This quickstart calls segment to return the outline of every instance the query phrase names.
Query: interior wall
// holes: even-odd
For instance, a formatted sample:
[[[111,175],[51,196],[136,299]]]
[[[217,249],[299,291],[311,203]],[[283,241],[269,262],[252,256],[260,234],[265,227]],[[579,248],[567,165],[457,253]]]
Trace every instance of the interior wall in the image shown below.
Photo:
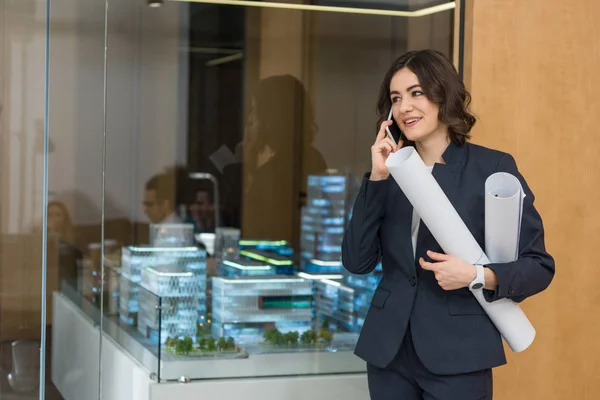
[[[474,131],[474,142],[509,152],[514,155],[521,170],[536,196],[536,204],[545,224],[547,249],[555,257],[557,271],[554,281],[546,292],[525,301],[523,308],[537,330],[537,337],[531,348],[520,354],[508,353],[508,365],[496,370],[495,399],[538,399],[555,400],[600,398],[600,384],[596,375],[600,367],[600,323],[597,318],[599,269],[593,253],[600,245],[600,189],[600,170],[597,166],[597,157],[600,150],[600,136],[596,133],[600,122],[598,90],[600,86],[600,42],[597,30],[600,4],[597,0],[570,2],[559,0],[502,1],[480,0],[471,3],[472,33],[467,50],[471,63],[467,83],[473,95],[473,109],[479,118]]]

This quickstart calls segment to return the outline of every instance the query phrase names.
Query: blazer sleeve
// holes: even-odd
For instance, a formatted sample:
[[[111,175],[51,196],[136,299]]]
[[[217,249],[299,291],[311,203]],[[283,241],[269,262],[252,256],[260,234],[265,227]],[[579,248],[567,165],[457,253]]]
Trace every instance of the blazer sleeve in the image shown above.
[[[344,235],[342,246],[342,262],[345,269],[354,274],[367,274],[373,271],[381,258],[381,242],[379,234],[380,226],[385,214],[385,202],[389,184],[389,180],[373,181],[369,179],[370,174],[368,172],[363,178],[359,192],[354,204],[352,215]]]
[[[485,291],[485,295],[488,301],[493,301],[504,298],[509,298],[514,301],[519,302],[544,290],[550,285],[555,273],[555,263],[553,257],[546,251],[544,239],[544,229],[542,220],[534,205],[535,197],[523,177],[519,172],[514,157],[505,153],[498,163],[498,172],[507,172],[518,178],[526,195],[523,201],[523,207],[518,257],[516,261],[504,263],[492,263],[486,266],[496,273],[498,280],[498,285],[495,291]]]

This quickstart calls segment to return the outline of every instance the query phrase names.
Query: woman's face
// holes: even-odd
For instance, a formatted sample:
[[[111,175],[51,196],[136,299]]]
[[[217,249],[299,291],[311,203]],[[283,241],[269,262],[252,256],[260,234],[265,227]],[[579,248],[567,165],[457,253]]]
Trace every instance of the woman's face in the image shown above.
[[[65,216],[60,207],[51,205],[48,209],[48,219],[47,223],[49,231],[58,232],[63,228],[65,220]]]
[[[416,142],[423,142],[440,137],[447,138],[447,126],[439,121],[439,106],[428,99],[425,95],[417,77],[409,68],[403,68],[397,72],[393,77],[390,84],[390,95],[393,108],[393,115],[394,119],[408,140]]]

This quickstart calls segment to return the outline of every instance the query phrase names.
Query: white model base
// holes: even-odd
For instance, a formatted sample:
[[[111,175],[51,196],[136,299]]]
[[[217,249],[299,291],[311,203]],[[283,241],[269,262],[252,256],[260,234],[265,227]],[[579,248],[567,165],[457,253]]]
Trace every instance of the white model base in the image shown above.
[[[152,379],[149,371],[143,367],[108,336],[103,333],[101,343],[99,328],[93,321],[65,296],[56,291],[53,295],[53,305],[52,380],[65,400],[138,400],[196,400],[202,398],[213,398],[237,400],[272,399],[299,400],[303,399],[320,400],[369,400],[366,377],[365,373],[351,374],[335,374],[287,377],[204,380],[196,380],[189,383],[158,383]],[[102,355],[101,366],[98,355],[100,350]],[[290,353],[288,357],[293,358],[296,354]]]

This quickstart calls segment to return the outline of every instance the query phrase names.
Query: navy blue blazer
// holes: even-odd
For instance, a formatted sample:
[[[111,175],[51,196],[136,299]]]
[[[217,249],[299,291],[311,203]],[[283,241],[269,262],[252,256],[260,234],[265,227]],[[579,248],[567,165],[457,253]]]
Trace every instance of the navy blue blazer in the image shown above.
[[[410,326],[416,352],[427,369],[436,374],[450,374],[465,373],[495,367],[506,363],[501,336],[468,288],[446,291],[438,285],[433,272],[422,269],[417,260],[422,257],[431,262],[425,251],[443,252],[424,223],[420,225],[415,256],[413,256],[411,237],[412,206],[392,177],[381,181],[371,181],[366,173],[353,208],[353,215],[346,230],[342,247],[343,266],[353,274],[366,274],[372,272],[381,259],[383,270],[383,277],[375,292],[354,353],[370,364],[382,368],[391,362],[399,350],[408,325]],[[501,171],[511,173],[519,179],[525,192],[518,261],[486,265],[498,276],[498,286],[495,291],[484,291],[489,302],[506,297],[518,302],[547,288],[554,276],[555,267],[553,258],[545,249],[543,223],[534,206],[534,196],[518,169],[512,155],[468,143],[462,146],[450,144],[442,156],[445,164],[435,164],[432,174],[480,246],[484,249],[484,183],[491,174]]]

